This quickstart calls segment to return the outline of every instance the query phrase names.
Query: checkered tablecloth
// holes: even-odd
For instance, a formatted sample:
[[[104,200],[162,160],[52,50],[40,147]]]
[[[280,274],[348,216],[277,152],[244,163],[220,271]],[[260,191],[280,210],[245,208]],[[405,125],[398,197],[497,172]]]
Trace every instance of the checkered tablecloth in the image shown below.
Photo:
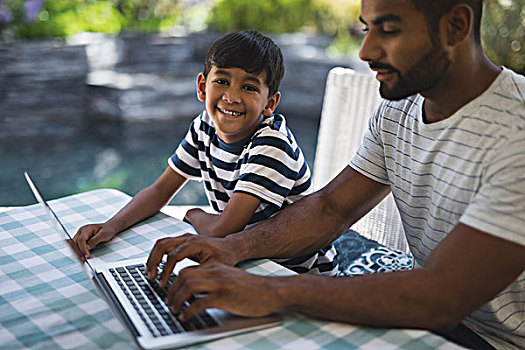
[[[30,349],[125,349],[136,348],[135,343],[114,316],[83,271],[81,266],[73,259],[65,242],[50,226],[45,212],[39,204],[17,208],[0,213],[0,349]],[[455,347],[443,339],[425,331],[374,329],[316,320],[293,314],[285,316],[283,326],[222,339],[192,347],[196,349],[363,349],[446,349]],[[113,261],[125,258],[146,257],[157,238],[193,232],[191,226],[164,214],[159,214],[122,233],[113,241],[94,251],[94,260]],[[50,205],[61,219],[70,233],[74,234],[77,228],[86,223],[102,222],[109,218],[131,198],[127,194],[114,190],[95,190],[51,201]],[[288,270],[268,260],[260,260],[241,265],[249,272],[264,275],[289,275]]]

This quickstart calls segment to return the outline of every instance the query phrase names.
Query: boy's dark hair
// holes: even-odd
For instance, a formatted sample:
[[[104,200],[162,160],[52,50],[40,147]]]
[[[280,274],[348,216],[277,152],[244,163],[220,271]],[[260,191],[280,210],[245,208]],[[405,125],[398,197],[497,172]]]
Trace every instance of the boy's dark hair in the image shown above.
[[[412,0],[416,9],[423,13],[428,21],[429,29],[432,33],[439,33],[439,22],[443,15],[452,9],[456,4],[465,4],[473,10],[473,33],[474,39],[477,44],[481,44],[481,21],[483,6],[483,0]]]
[[[213,65],[219,68],[241,68],[248,72],[258,74],[264,70],[266,73],[266,83],[269,88],[269,97],[274,95],[278,91],[280,83],[284,75],[284,68],[283,57],[280,48],[269,38],[256,31],[250,30],[230,33],[217,40],[210,48],[205,58],[203,75],[207,77]]]

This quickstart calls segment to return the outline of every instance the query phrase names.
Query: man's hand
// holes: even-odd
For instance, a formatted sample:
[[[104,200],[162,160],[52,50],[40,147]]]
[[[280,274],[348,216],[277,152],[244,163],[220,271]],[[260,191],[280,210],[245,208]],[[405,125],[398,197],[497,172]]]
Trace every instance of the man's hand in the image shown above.
[[[157,240],[148,258],[146,265],[149,280],[155,279],[157,275],[157,267],[166,253],[168,257],[160,278],[160,286],[164,287],[167,283],[171,272],[173,271],[175,264],[185,258],[189,258],[203,264],[210,262],[218,262],[232,266],[239,262],[239,260],[236,255],[236,249],[228,244],[227,240],[220,238],[215,238],[190,234],[186,234],[178,237],[170,237]]]
[[[89,224],[79,228],[73,239],[79,248],[86,258],[90,258],[90,250],[94,249],[98,244],[109,241],[116,235],[115,231],[108,228],[102,224]]]
[[[215,263],[189,267],[180,271],[178,276],[169,290],[167,304],[182,321],[189,319],[207,308],[218,308],[236,315],[251,317],[262,317],[279,311],[279,304],[275,288],[270,285],[276,278],[263,277],[247,273],[240,269]],[[188,307],[181,309],[186,300],[195,295],[200,295]]]

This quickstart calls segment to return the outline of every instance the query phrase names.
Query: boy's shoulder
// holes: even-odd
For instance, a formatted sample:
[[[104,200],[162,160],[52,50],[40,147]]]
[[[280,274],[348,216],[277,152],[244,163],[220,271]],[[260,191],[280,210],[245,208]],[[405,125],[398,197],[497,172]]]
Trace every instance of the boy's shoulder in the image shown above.
[[[263,121],[251,138],[250,142],[251,146],[248,148],[269,146],[274,149],[279,149],[287,153],[292,158],[297,159],[302,152],[300,147],[291,131],[287,126],[285,117],[280,114],[274,114],[268,117],[265,117]]]
[[[281,114],[273,114],[268,117],[264,117],[263,121],[258,129],[255,134],[255,136],[259,136],[263,134],[270,135],[272,134],[276,136],[282,135],[284,137],[289,138],[291,135],[291,131],[288,129],[285,117]]]

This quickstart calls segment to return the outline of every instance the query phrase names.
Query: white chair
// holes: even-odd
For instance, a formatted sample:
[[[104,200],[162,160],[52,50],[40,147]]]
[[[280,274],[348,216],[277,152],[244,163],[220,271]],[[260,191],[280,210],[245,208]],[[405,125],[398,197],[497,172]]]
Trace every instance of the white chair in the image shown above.
[[[379,85],[374,76],[357,73],[352,69],[338,67],[330,70],[327,79],[317,144],[313,174],[314,189],[320,189],[336,176],[349,162],[351,158],[355,155],[367,129],[369,117],[380,102]],[[351,227],[363,236],[374,240],[384,245],[408,253],[408,247],[397,208],[391,193],[379,204],[364,217]]]

